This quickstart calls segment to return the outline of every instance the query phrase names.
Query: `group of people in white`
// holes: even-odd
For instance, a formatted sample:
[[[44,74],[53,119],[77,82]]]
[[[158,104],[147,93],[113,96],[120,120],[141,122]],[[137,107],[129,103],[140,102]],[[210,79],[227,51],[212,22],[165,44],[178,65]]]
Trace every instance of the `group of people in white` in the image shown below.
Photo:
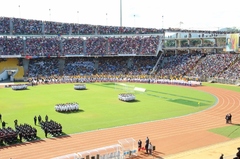
[[[79,110],[79,104],[76,102],[72,102],[74,103],[70,103],[58,104],[55,105],[55,111],[60,112],[70,112]]]
[[[119,100],[127,102],[130,101],[134,101],[135,99],[135,95],[130,93],[121,93],[123,94],[119,94],[118,97]]]
[[[19,85],[14,85],[12,86],[12,90],[23,90],[27,89],[27,85],[25,84],[17,84]]]
[[[164,79],[159,79],[155,81],[156,83],[161,84],[171,84],[176,85],[191,86],[200,86],[201,84],[201,82],[194,81],[190,81],[178,80]]]
[[[84,84],[75,84],[74,87],[75,90],[82,90],[86,89],[86,85]]]

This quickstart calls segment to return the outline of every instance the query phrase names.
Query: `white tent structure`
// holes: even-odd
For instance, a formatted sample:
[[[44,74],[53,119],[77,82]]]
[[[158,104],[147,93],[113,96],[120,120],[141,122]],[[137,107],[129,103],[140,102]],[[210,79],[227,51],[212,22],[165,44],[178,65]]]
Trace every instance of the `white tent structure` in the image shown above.
[[[132,138],[126,138],[128,139],[124,139],[118,140],[118,142],[121,146],[122,147],[123,155],[125,158],[130,157],[134,155],[134,156],[138,156],[137,155],[138,146],[136,140]]]
[[[121,153],[122,155],[122,150],[121,145],[117,144],[113,145],[108,146],[95,149],[86,151],[80,152],[77,153],[79,157],[79,159],[120,159]]]

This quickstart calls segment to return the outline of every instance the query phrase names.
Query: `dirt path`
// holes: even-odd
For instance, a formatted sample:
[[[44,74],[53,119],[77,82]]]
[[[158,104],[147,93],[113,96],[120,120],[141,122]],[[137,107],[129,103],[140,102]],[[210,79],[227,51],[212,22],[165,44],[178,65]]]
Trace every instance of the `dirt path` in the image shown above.
[[[147,135],[152,143],[152,144],[156,146],[156,150],[154,153],[154,157],[159,158],[167,158],[174,157],[171,155],[194,149],[227,141],[231,139],[206,131],[213,128],[225,126],[225,120],[224,118],[227,113],[232,113],[233,117],[233,123],[240,123],[240,116],[234,114],[240,114],[240,94],[232,91],[204,86],[192,88],[199,90],[208,92],[214,95],[218,98],[218,103],[213,107],[201,112],[181,117],[164,120],[156,121],[121,127],[114,128],[76,134],[59,138],[50,138],[35,142],[20,144],[8,147],[4,147],[0,149],[0,159],[30,159],[34,158],[41,159],[46,159],[59,156],[83,151],[116,144],[119,139],[130,138],[145,140]],[[154,158],[143,153],[139,153],[138,158]],[[215,154],[219,157],[219,153]]]

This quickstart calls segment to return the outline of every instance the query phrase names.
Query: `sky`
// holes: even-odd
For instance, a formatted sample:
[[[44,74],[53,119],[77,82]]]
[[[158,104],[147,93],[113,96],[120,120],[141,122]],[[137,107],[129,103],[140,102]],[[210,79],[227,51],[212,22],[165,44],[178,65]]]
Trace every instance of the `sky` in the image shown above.
[[[194,0],[43,0],[39,1],[33,0],[1,0],[0,11],[0,16],[49,21],[72,23],[114,26],[120,26],[120,2],[122,2],[122,26],[134,27],[155,28],[159,29],[164,28],[198,29],[205,30],[217,30],[226,27],[235,27],[240,28],[240,13],[238,9],[240,2],[239,0],[230,0],[226,1],[220,0],[200,0],[202,1]]]

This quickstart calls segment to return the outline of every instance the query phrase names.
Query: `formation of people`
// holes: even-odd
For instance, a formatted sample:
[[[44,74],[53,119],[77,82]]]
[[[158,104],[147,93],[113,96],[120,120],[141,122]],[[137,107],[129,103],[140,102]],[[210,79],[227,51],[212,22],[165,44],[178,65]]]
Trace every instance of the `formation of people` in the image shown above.
[[[16,125],[15,128],[16,131],[19,136],[19,140],[21,143],[23,138],[24,139],[27,141],[36,140],[37,138],[37,129],[32,126],[29,124],[23,123],[25,124]]]
[[[131,93],[122,93],[118,95],[118,99],[122,101],[128,102],[129,101],[134,101],[135,99],[135,95]]]
[[[14,85],[10,86],[12,87],[12,90],[26,90],[28,86],[25,84],[16,84],[18,85]]]
[[[55,111],[60,112],[69,112],[78,111],[79,109],[79,104],[77,102],[74,102],[70,103],[66,103],[56,104],[54,108],[55,108]]]
[[[0,121],[2,125],[2,128],[0,128],[0,144],[11,144],[19,142],[23,142],[23,140],[28,141],[32,141],[37,139],[37,129],[33,126],[30,124],[25,123],[23,124],[19,124],[17,119],[15,120],[14,121],[14,125],[15,129],[9,126],[7,126],[8,123],[3,120],[2,115],[1,113],[0,115]],[[53,136],[57,136],[62,135],[62,125],[53,120],[49,120],[48,115],[45,116],[45,120],[42,119],[41,115],[37,115],[39,116],[34,116],[34,124],[35,126],[38,125],[41,127],[45,134],[46,139],[47,138],[49,134]]]
[[[86,89],[86,85],[84,84],[75,84],[74,87],[75,90],[85,90]]]
[[[53,136],[57,136],[62,135],[62,126],[61,124],[56,122],[56,121],[51,120],[49,121],[41,121],[40,123],[41,127],[44,131],[46,139],[48,137],[48,133],[49,134]]]
[[[18,134],[13,128],[9,127],[2,127],[2,129],[0,129],[0,144],[4,144],[4,143],[8,144],[15,143],[17,142]]]

